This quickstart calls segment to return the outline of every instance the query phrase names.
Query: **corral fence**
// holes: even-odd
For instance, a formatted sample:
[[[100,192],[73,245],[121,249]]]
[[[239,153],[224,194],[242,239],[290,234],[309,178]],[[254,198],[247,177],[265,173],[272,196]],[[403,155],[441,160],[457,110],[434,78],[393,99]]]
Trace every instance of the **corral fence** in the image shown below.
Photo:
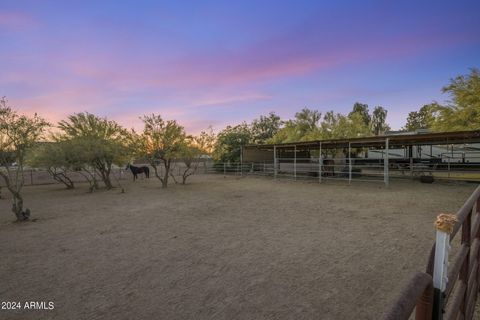
[[[23,172],[23,180],[25,186],[56,184],[60,183],[52,177],[52,176],[47,170],[39,168],[25,168]],[[125,180],[132,179],[131,171],[122,167],[112,167],[110,178],[114,185],[118,182]],[[213,161],[201,160],[191,165],[196,168],[195,174],[202,174],[212,172],[209,168],[213,167]],[[171,170],[170,171],[173,176],[181,176],[186,168],[186,164],[182,161],[172,162]],[[84,174],[79,171],[68,171],[68,177],[75,183],[79,183],[88,182]],[[150,177],[153,178],[153,169],[147,164],[137,163],[134,165],[138,166],[145,165],[150,167]],[[164,169],[161,164],[158,169],[160,175],[163,175]],[[99,174],[94,172],[93,174],[98,181],[101,181],[101,177]],[[6,187],[4,180],[0,177],[0,187]],[[11,167],[12,174],[15,174],[16,167]],[[145,176],[140,173],[139,178],[141,179]]]
[[[402,162],[398,160],[394,161],[390,159],[371,159],[367,161],[363,159],[342,157],[333,158],[279,158],[274,161],[240,162],[215,162],[206,163],[198,173],[220,173],[226,175],[238,175],[245,176],[252,175],[297,180],[315,180],[319,182],[332,180],[349,181],[379,182],[388,185],[392,180],[413,179],[419,179],[427,177],[440,181],[480,181],[480,164],[416,163]]]
[[[418,272],[410,279],[385,315],[383,320],[408,320],[414,315],[416,320],[463,319],[469,320],[473,318],[480,287],[480,185],[456,214],[457,221],[451,234],[437,230],[436,242],[431,251],[426,272]],[[460,230],[461,236],[460,245],[450,262],[448,257],[451,243]]]
[[[23,173],[24,186],[41,185],[56,184],[58,183],[47,170],[43,169],[25,169]],[[111,178],[113,183],[116,180],[123,180],[127,178],[128,174],[125,169],[119,168],[114,168],[111,172]],[[68,177],[75,183],[87,182],[87,180],[83,174],[77,171],[72,171],[68,173]],[[0,187],[5,187],[5,183],[3,179],[0,178]],[[94,174],[99,181],[101,178],[98,174]]]

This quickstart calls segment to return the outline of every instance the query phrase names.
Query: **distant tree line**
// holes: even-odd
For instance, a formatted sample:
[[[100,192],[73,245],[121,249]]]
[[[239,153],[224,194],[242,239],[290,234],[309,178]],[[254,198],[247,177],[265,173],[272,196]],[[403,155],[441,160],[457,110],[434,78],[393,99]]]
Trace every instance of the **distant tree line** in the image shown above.
[[[279,116],[272,112],[267,116],[261,116],[249,124],[244,122],[236,126],[228,126],[218,133],[214,156],[218,161],[239,161],[241,146],[248,144],[277,143],[301,141],[362,137],[382,135],[390,129],[387,119],[388,110],[381,106],[376,106],[371,113],[367,104],[358,102],[353,105],[352,111],[347,114],[342,114],[329,111],[324,114],[317,110],[305,108],[295,114],[294,119],[282,120]],[[462,75],[450,80],[450,84],[442,88],[442,92],[450,95],[451,99],[447,105],[441,105],[436,102],[423,106],[417,111],[410,112],[402,131],[415,131],[419,129],[428,129],[434,132],[441,132],[480,129],[480,73],[478,69],[473,68],[468,75]]]

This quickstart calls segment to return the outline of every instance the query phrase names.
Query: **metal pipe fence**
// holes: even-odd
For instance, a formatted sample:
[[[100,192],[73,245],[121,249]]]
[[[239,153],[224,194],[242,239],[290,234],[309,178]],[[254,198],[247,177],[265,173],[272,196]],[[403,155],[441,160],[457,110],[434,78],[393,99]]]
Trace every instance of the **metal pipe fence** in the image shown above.
[[[352,182],[352,181],[385,182],[385,165],[382,160],[378,160],[374,163],[358,163],[352,158],[321,159],[303,158],[281,158],[276,161],[248,162],[210,163],[204,173],[213,173],[227,175],[254,176],[267,176],[279,179],[308,180],[312,180],[321,182],[325,180],[340,180]]]

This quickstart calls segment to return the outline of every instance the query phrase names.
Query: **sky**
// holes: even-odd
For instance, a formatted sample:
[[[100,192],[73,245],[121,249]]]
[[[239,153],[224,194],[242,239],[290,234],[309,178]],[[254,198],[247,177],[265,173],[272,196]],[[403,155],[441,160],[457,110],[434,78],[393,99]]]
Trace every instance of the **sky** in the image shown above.
[[[324,112],[330,111],[348,113],[356,101],[368,104],[371,110],[379,104],[388,110],[387,121],[393,129],[401,129],[409,113],[432,101],[447,103],[450,97],[440,91],[455,76],[469,73],[469,68],[480,67],[480,1],[421,1],[320,1],[207,1],[44,1],[0,0],[0,96],[5,96],[16,110],[30,114],[37,112],[52,122],[58,121],[73,113],[86,111],[117,121],[128,128],[142,129],[140,116],[153,113],[161,115],[165,119],[175,119],[194,135],[211,125],[217,132],[225,127],[254,119],[273,111],[285,119],[292,118],[296,112],[306,107]]]

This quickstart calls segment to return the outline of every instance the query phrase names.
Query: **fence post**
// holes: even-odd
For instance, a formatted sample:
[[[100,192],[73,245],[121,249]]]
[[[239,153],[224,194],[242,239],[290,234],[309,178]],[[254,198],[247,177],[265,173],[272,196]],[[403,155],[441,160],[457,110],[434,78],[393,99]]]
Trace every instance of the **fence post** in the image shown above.
[[[352,166],[351,149],[351,142],[349,142],[348,152],[349,168],[349,184],[351,183],[352,177]]]
[[[243,147],[242,145],[240,152],[240,171],[242,177],[243,175]],[[238,164],[237,167],[238,169]]]
[[[447,276],[448,274],[448,257],[450,249],[450,234],[452,233],[456,220],[456,216],[451,214],[442,214],[438,215],[435,223],[437,231],[436,232],[435,255],[433,275],[434,298],[433,309],[433,313],[432,320],[439,320],[443,319],[444,293],[448,280]]]
[[[224,179],[226,176],[226,163],[225,162],[223,163],[224,169]]]
[[[33,186],[33,171],[31,168],[30,173],[31,186],[32,184]]]
[[[418,300],[416,304],[415,313],[415,320],[432,320],[432,311],[434,295],[434,291],[431,283],[424,291],[422,295]]]
[[[323,143],[319,142],[319,169],[318,167],[319,183],[323,182],[322,181],[322,166],[323,162],[322,157],[322,144]]]
[[[389,186],[389,138],[386,138],[385,143],[384,163],[384,182],[387,187]]]
[[[297,151],[296,144],[294,147],[294,180],[296,180],[297,176],[296,163],[297,165],[296,155]]]
[[[277,176],[277,156],[276,147],[274,144],[274,177],[276,180]]]

